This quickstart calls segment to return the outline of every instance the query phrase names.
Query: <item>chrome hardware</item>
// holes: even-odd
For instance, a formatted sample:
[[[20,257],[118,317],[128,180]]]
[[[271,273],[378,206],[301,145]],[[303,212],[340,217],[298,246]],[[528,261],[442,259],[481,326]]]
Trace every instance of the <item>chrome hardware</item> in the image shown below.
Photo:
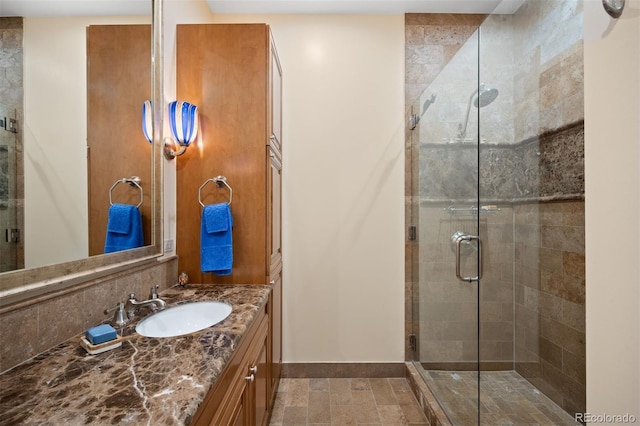
[[[416,114],[412,114],[409,119],[409,130],[414,130],[417,126],[418,122],[420,121],[420,117]]]
[[[455,267],[456,277],[460,280],[464,282],[468,282],[479,281],[482,275],[482,246],[481,241],[479,236],[475,236],[467,234],[460,233],[456,233],[454,236],[458,235],[455,242],[456,246],[456,263]],[[460,260],[461,248],[461,243],[464,241],[468,243],[474,240],[477,241],[478,255],[478,275],[475,277],[463,277],[461,274],[461,264]]]
[[[459,208],[452,206],[450,206],[444,209],[446,211],[452,216],[477,216],[479,212],[483,213],[492,214],[496,214],[502,210],[495,205],[486,205],[479,208],[475,206],[472,206],[468,208]]]
[[[620,18],[623,12],[625,5],[625,0],[602,0],[603,6],[606,12],[612,17],[616,19]]]
[[[6,229],[5,232],[5,238],[6,242],[11,243],[19,243],[20,241],[20,229],[14,228],[10,229]]]
[[[104,310],[104,314],[108,314],[112,312],[115,312],[112,322],[113,323],[119,326],[124,326],[128,322],[128,318],[125,314],[124,303],[120,302],[115,307]]]
[[[245,380],[250,382],[254,382],[255,378],[254,374],[249,375],[251,376],[247,376],[246,375]]]
[[[450,238],[452,251],[455,252],[458,250],[458,240],[462,237],[468,235],[462,231],[456,231]],[[474,248],[468,240],[464,240],[464,247],[460,247],[460,254],[467,256],[473,252]]]
[[[199,187],[198,194],[198,200],[201,206],[204,207],[201,196],[202,190],[209,182],[214,182],[220,187],[226,186],[229,191],[229,199],[228,204],[231,205],[232,199],[233,191],[231,187],[227,182],[227,178],[224,176],[216,176],[218,177],[208,179]]]
[[[408,228],[408,240],[413,241],[417,240],[417,227],[414,225],[410,225]]]
[[[416,351],[417,349],[417,336],[414,334],[409,334],[409,345],[411,350]]]
[[[136,298],[134,293],[131,293],[125,305],[124,309],[129,319],[132,319],[138,309],[142,307],[148,307],[151,311],[162,310],[166,308],[166,302],[160,298],[155,298],[144,301],[138,301]]]
[[[131,178],[123,178],[118,180],[110,187],[109,192],[109,201],[110,205],[113,205],[112,197],[112,193],[115,187],[121,183],[127,183],[131,186],[138,189],[140,192],[140,200],[136,207],[140,207],[143,203],[144,199],[144,195],[142,187],[140,185],[141,181],[140,177],[136,176],[132,176]]]
[[[12,133],[18,133],[18,121],[15,119],[11,118],[10,117],[8,122],[9,124],[8,128],[6,128],[6,130]],[[7,123],[5,118],[5,125]]]
[[[157,290],[159,289],[159,285],[154,285],[156,286],[152,286],[150,289],[149,299],[158,299],[158,295]]]
[[[249,370],[252,374],[252,375],[257,373],[258,371],[258,367],[256,366],[252,366],[254,367],[250,367]]]

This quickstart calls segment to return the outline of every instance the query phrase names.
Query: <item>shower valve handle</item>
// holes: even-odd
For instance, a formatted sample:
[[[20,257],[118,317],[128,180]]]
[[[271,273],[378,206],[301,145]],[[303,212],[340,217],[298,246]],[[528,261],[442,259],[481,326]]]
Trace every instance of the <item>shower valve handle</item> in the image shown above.
[[[461,281],[470,283],[474,281],[479,281],[482,276],[482,243],[480,238],[481,237],[467,234],[462,234],[455,240],[456,246],[456,263],[455,267],[456,277]],[[461,245],[463,241],[469,242],[474,240],[477,241],[478,247],[478,275],[475,277],[463,277],[461,274]]]

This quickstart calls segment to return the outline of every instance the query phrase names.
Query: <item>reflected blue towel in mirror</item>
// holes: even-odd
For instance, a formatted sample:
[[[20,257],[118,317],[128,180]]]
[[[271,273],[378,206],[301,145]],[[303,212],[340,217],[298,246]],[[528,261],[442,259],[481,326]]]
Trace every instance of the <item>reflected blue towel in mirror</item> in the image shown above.
[[[109,207],[106,239],[104,253],[108,253],[140,247],[144,245],[144,240],[141,215],[138,206],[115,203]]]
[[[213,272],[215,275],[222,276],[231,274],[233,261],[232,233],[233,221],[229,204],[227,203],[206,205],[203,209],[201,223],[201,268],[202,272]]]

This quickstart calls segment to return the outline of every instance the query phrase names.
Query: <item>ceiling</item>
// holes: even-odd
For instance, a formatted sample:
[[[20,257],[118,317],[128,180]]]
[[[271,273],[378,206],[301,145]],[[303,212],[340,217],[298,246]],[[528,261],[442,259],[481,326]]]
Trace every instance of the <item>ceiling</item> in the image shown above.
[[[415,13],[513,13],[526,0],[322,0],[165,0],[165,2],[206,2],[213,13],[298,14],[392,14]],[[150,0],[0,0],[0,16],[19,16],[28,17],[43,16],[146,15],[151,13]]]
[[[525,1],[521,0],[382,0],[206,0],[211,10],[215,13],[289,13],[368,14],[392,14],[415,13],[491,13],[499,6],[497,13],[513,13]]]

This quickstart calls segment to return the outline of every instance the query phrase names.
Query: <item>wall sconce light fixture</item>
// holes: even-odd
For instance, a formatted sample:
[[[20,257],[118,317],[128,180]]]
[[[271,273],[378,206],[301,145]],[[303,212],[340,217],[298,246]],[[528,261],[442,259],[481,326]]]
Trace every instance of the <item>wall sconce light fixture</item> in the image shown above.
[[[182,155],[188,147],[197,137],[199,123],[198,114],[198,107],[190,103],[181,101],[172,101],[168,106],[169,125],[173,138],[167,137],[164,141],[164,154],[167,159],[171,160],[177,156]],[[152,108],[151,101],[148,100],[143,103],[142,114],[142,128],[145,137],[151,144],[153,140],[152,121]],[[177,144],[180,148],[176,151],[175,149]]]
[[[165,157],[170,160],[184,153],[188,147],[197,137],[199,121],[198,112],[198,108],[196,105],[182,101],[174,101],[169,103],[168,108],[170,129],[174,139],[169,138],[165,138],[165,145],[164,149]],[[176,143],[180,146],[179,150],[175,151]]]

